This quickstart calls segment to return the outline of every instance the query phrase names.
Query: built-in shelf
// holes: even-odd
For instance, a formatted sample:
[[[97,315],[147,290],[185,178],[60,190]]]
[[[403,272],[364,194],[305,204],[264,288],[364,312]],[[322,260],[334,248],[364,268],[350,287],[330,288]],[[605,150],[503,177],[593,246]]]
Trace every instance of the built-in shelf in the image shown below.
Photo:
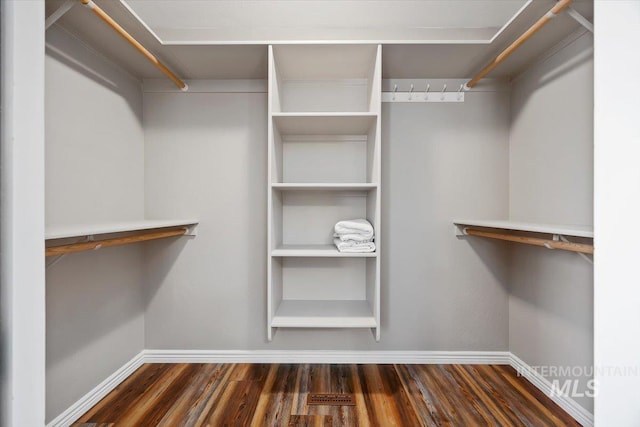
[[[370,305],[367,301],[351,300],[328,301],[324,300],[282,300],[272,318],[271,327],[342,328],[375,328],[377,324]]]
[[[195,220],[136,220],[134,221],[127,221],[96,223],[56,225],[47,225],[45,229],[45,240],[61,239],[119,233],[147,230],[180,227],[192,228],[199,223]]]
[[[290,191],[305,191],[309,190],[324,191],[365,191],[375,189],[377,188],[377,184],[373,183],[273,183],[272,188],[277,190]]]
[[[280,245],[270,253],[274,257],[331,257],[364,258],[373,258],[377,257],[377,252],[361,253],[351,253],[339,252],[335,246],[336,245]]]
[[[522,222],[505,220],[456,220],[452,221],[461,232],[464,227],[478,227],[498,229],[510,231],[519,231],[560,235],[568,237],[594,238],[593,226],[575,225],[569,225],[547,224]]]
[[[275,126],[281,135],[367,135],[375,125],[378,116],[377,113],[362,112],[338,112],[318,113],[315,112],[311,113],[272,113]]]
[[[269,164],[267,281],[268,317],[267,339],[271,340],[276,328],[372,328],[376,340],[380,340],[380,260],[377,253],[340,253],[333,244],[333,228],[338,221],[356,218],[368,218],[374,229],[376,249],[379,250],[381,198],[381,61],[382,49],[380,45],[317,45],[269,46],[268,141]]]

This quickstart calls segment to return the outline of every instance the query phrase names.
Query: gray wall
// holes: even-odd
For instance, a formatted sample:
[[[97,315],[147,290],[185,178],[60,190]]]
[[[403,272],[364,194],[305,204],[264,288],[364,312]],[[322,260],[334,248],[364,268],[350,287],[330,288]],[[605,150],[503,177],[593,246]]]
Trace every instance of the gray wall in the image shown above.
[[[266,341],[266,116],[266,93],[144,93],[146,215],[150,217],[196,217],[201,223],[196,239],[148,245],[146,253],[146,349],[263,349],[508,350],[508,316],[507,269],[504,246],[480,241],[471,244],[455,240],[451,221],[455,217],[506,217],[508,213],[508,156],[509,92],[470,93],[465,104],[383,105],[383,235],[385,246],[382,256],[382,338],[376,344],[369,330],[278,330],[272,343]]]
[[[140,84],[57,27],[47,30],[46,74],[46,220],[48,225],[104,222],[125,219],[140,219],[144,217],[142,100]],[[144,348],[143,255],[141,246],[129,246],[68,255],[47,269],[46,322],[47,343],[46,350],[46,416],[48,422],[122,366]]]
[[[510,218],[516,220],[547,223],[593,225],[593,37],[587,33],[533,67],[513,83],[510,143]],[[509,313],[509,333],[510,351],[532,366],[586,367],[588,371],[593,364],[593,266],[573,253],[513,244],[511,253]],[[572,379],[580,380],[578,391],[585,392],[589,377],[548,377],[550,381]],[[574,397],[586,409],[593,411],[593,399],[588,397]]]

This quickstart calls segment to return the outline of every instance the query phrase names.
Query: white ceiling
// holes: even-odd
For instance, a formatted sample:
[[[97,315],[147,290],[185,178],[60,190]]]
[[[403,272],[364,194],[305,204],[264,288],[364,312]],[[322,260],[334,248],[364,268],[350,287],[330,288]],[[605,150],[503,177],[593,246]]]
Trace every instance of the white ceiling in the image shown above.
[[[383,47],[383,78],[467,78],[489,61],[553,6],[555,0],[535,0],[514,17],[526,0],[451,0],[443,1],[429,0],[413,1],[325,0],[253,1],[127,0],[140,16],[149,14],[149,22],[141,22],[120,0],[93,0],[183,79],[228,79],[267,78],[267,38],[248,43],[238,39],[293,34],[312,36],[314,41],[327,40],[340,31],[352,31],[346,41],[362,42],[361,36],[375,37],[377,41],[395,34],[400,38],[387,40]],[[75,5],[57,24],[139,78],[162,78],[161,73],[98,18],[86,7]],[[491,77],[504,77],[516,74],[563,39],[582,28],[571,18],[564,13],[552,21],[491,74]],[[593,0],[576,0],[573,7],[589,19],[593,21]],[[54,12],[65,0],[46,0],[46,16]],[[268,11],[272,7],[281,11],[294,5],[300,10],[288,15]],[[194,44],[183,45],[187,32],[189,38],[200,37]],[[309,29],[299,24],[304,20],[313,24]],[[497,31],[508,22],[507,26],[491,41]],[[152,32],[157,32],[162,41],[175,44],[163,44]],[[430,40],[409,37],[420,37],[428,33]],[[353,19],[347,17],[356,11],[358,16]],[[354,23],[351,29],[345,27],[350,22]],[[245,14],[239,13],[244,9],[252,12]],[[357,31],[355,23],[362,26]]]

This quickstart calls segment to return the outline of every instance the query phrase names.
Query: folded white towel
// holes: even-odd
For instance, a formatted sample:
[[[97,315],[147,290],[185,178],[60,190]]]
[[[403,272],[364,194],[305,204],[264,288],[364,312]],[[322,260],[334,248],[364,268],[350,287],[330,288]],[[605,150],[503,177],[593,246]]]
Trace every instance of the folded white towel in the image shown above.
[[[353,235],[357,235],[359,240],[367,240],[372,239],[374,235],[374,231],[372,225],[365,219],[354,219],[352,220],[339,221],[335,226],[334,229],[335,234],[339,236]],[[345,239],[348,240],[357,240],[355,239]]]
[[[358,234],[340,234],[334,233],[333,237],[338,238],[342,241],[353,241],[361,243],[373,242],[373,238],[364,235]]]
[[[347,241],[343,241],[338,238],[334,238],[334,243],[337,248],[340,252],[351,253],[362,253],[375,252],[376,248],[375,244],[371,241],[365,242],[358,242],[351,240]]]

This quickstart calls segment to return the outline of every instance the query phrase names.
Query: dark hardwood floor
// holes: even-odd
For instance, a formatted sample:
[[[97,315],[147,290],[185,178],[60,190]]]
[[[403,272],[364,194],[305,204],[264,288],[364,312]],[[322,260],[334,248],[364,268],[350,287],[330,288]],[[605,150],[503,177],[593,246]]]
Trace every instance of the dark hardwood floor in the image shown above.
[[[74,426],[296,426],[465,426],[580,426],[573,419],[530,383],[517,375],[513,367],[497,365],[328,365],[228,364],[145,364],[78,420]],[[319,406],[306,404],[307,393],[353,393],[356,406]]]

